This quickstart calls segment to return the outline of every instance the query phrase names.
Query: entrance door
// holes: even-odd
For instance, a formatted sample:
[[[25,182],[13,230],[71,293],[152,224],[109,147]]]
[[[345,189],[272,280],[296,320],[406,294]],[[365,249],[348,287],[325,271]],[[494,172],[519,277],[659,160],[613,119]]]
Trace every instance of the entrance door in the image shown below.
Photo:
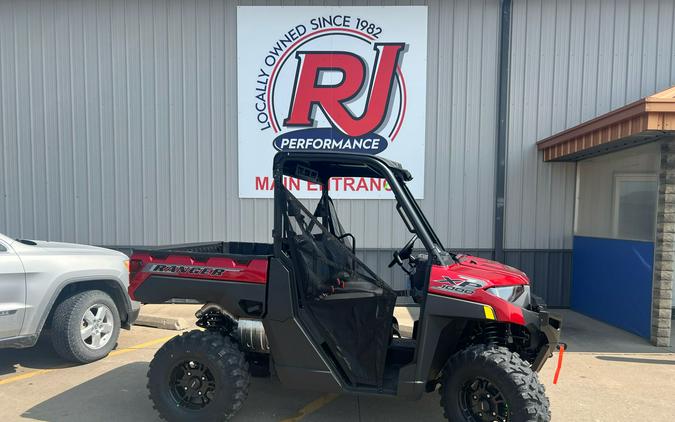
[[[580,161],[577,165],[577,194],[573,259],[573,278],[571,296],[572,309],[622,328],[646,338],[650,338],[654,250],[660,152],[659,145],[654,143]]]
[[[317,335],[314,339],[335,365],[344,381],[353,386],[382,386],[387,351],[390,337],[396,294],[364,264],[354,254],[347,244],[332,233],[289,192],[285,190],[286,210],[284,217],[284,238],[289,247],[288,253],[293,261],[300,306],[302,310],[299,317],[307,326],[316,327]]]
[[[19,258],[10,246],[0,240],[0,339],[19,336],[24,317],[26,293],[25,275],[23,265]]]

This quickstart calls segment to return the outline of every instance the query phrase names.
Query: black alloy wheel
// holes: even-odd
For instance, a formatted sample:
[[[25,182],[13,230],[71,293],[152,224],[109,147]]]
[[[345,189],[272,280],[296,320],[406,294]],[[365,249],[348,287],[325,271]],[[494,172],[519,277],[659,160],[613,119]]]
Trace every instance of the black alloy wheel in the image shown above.
[[[451,356],[443,370],[440,389],[441,403],[446,419],[451,422],[550,422],[551,416],[548,399],[545,394],[545,390],[529,363],[521,359],[518,354],[504,347],[494,345],[476,344],[458,351]]]
[[[248,363],[237,342],[231,337],[215,332],[193,330],[171,339],[159,349],[150,363],[148,374],[148,388],[153,405],[162,419],[172,422],[222,422],[231,419],[242,406],[247,395],[250,378]]]
[[[170,392],[172,397],[176,402],[177,406],[184,407],[193,410],[199,410],[210,404],[216,394],[216,381],[214,376],[210,369],[204,364],[198,361],[192,360],[182,362],[175,366],[172,371],[170,377]]]
[[[492,382],[485,378],[481,377],[475,377],[474,379],[467,381],[459,392],[460,395],[459,400],[460,408],[467,421],[480,422],[508,422],[508,406],[502,393]]]

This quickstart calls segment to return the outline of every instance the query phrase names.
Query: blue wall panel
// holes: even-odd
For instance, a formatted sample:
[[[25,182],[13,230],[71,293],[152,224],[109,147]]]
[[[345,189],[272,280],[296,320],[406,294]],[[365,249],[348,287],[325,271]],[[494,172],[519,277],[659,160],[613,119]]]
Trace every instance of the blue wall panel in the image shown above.
[[[653,269],[654,244],[650,242],[607,239],[575,236],[573,254],[573,274],[571,294],[571,305],[574,310],[647,338],[650,338],[651,318],[651,300]]]

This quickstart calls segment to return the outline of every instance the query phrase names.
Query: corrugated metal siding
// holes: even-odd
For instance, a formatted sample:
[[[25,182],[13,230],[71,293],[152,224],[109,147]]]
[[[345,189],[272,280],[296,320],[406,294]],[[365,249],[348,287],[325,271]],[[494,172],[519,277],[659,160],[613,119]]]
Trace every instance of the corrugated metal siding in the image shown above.
[[[237,199],[236,3],[228,1],[17,1],[0,0],[0,230],[14,236],[104,244],[152,244],[218,239],[268,241],[273,217],[271,200]],[[534,145],[535,141],[675,83],[674,32],[675,12],[672,1],[514,1],[509,109],[506,221],[506,249],[571,249],[574,189],[574,164],[543,163]],[[461,250],[492,249],[499,1],[429,1],[427,133],[425,191],[422,206],[447,246]],[[402,275],[385,270],[392,249],[406,240],[390,201],[357,200],[337,204],[346,225],[357,237],[367,260],[402,286]],[[506,261],[536,274],[542,267],[522,258],[527,251],[508,251]],[[319,1],[315,4],[411,4],[394,0],[355,2]],[[564,304],[568,296],[562,283],[559,291],[547,294],[548,302]],[[539,252],[533,262],[557,259],[554,252]]]
[[[428,73],[427,134],[425,196],[422,207],[442,240],[447,247],[473,248],[493,248],[495,156],[497,109],[499,6],[498,1],[441,1],[440,9],[434,2],[429,11],[429,24],[430,30],[428,54]]]
[[[554,307],[570,307],[572,260],[572,250],[514,250],[505,252],[505,263],[509,265],[520,269],[527,274],[531,281],[533,293],[542,298],[547,305]]]
[[[237,190],[236,3],[229,1],[12,1],[0,0],[0,199],[0,230],[13,236],[103,244],[149,244],[218,239],[266,241],[271,237],[272,201],[256,199],[239,200]],[[429,2],[429,31],[427,149],[419,158],[427,160],[424,208],[448,247],[492,248],[494,138],[496,115],[496,53],[499,9],[497,1],[435,1]],[[354,232],[361,247],[390,249],[403,243],[407,237],[390,201],[359,200],[338,204],[346,226]],[[318,1],[313,4],[366,4],[361,2]],[[367,4],[411,4],[404,1],[372,1]]]
[[[675,84],[675,54],[674,43],[675,12],[673,1],[581,1],[561,0],[544,2],[536,0],[525,1],[515,0],[513,4],[512,44],[510,66],[507,185],[505,225],[506,229],[506,247],[511,249],[550,248],[571,248],[572,240],[575,182],[575,165],[566,163],[544,163],[535,146],[536,141]]]

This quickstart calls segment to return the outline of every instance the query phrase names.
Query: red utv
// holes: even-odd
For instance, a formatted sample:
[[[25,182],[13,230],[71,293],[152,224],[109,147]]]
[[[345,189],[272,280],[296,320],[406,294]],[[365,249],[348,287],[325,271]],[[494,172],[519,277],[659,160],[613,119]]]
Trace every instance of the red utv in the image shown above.
[[[527,276],[516,269],[484,259],[447,252],[407,188],[412,177],[400,164],[374,156],[338,153],[278,153],[274,161],[274,217],[273,244],[233,242],[204,243],[138,250],[133,255],[129,292],[133,298],[145,303],[161,303],[174,298],[193,299],[206,304],[196,315],[200,329],[169,340],[155,355],[148,372],[150,396],[161,417],[171,421],[226,421],[238,411],[246,397],[249,384],[249,365],[259,368],[262,362],[286,386],[318,391],[366,394],[414,399],[438,389],[445,415],[451,421],[550,421],[549,402],[536,374],[558,345],[561,320],[550,315],[531,293]],[[410,279],[410,290],[397,293],[355,255],[356,238],[342,227],[329,194],[329,180],[334,177],[385,178],[396,200],[395,206],[412,238],[393,257],[390,267],[398,264]],[[393,313],[397,296],[407,295],[420,305],[420,318],[414,325],[412,338],[398,337]],[[309,210],[284,187],[284,176],[322,185],[322,195],[314,212]],[[417,243],[424,251],[413,253]]]

